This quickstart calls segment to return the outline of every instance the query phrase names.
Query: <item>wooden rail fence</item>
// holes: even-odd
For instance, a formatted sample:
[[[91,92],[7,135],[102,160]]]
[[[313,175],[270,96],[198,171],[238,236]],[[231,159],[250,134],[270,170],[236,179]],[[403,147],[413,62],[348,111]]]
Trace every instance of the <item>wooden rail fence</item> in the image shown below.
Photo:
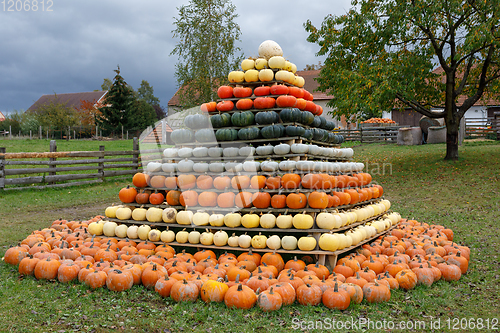
[[[500,140],[500,117],[496,117],[480,118],[470,118],[466,119],[466,137],[471,138],[483,138],[481,137],[492,139]]]
[[[343,135],[345,141],[359,141],[363,143],[378,143],[382,142],[393,143],[397,143],[398,129],[405,126],[382,126],[378,127],[361,127],[357,129],[346,129],[336,130],[333,132]]]
[[[8,153],[5,148],[0,148],[0,190],[40,189],[81,185],[103,182],[108,177],[122,176],[135,174],[141,166],[140,153],[138,141],[135,137],[133,143],[133,149],[129,151],[105,151],[105,146],[100,146],[99,151],[87,151],[57,152],[56,141],[52,140],[50,144],[50,152],[34,153]],[[41,184],[34,187],[33,184]]]

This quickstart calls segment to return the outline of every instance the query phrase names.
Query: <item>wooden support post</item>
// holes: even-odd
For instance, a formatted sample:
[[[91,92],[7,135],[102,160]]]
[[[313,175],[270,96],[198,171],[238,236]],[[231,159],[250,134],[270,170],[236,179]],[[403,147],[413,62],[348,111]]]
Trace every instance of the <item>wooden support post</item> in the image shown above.
[[[124,126],[123,125],[121,126],[122,130],[122,134],[121,138],[123,141],[124,137]]]
[[[100,153],[98,167],[98,172],[100,175],[101,182],[105,180],[104,171],[104,155],[105,147],[104,145],[100,145],[99,148]]]
[[[49,151],[52,152],[57,152],[57,144],[55,140],[51,140],[50,142]],[[50,171],[48,176],[52,176],[56,175],[56,171]],[[49,169],[55,169],[56,167],[56,165],[50,164],[49,165]],[[55,162],[56,160],[56,158],[49,158],[49,162]],[[49,184],[54,184],[53,182],[49,182]]]
[[[12,139],[12,128],[10,124],[9,127],[9,138]]]
[[[133,163],[135,164],[133,168],[134,170],[138,170],[139,156],[140,153],[139,148],[139,141],[137,137],[134,137],[133,140]]]
[[[5,186],[5,159],[4,154],[6,153],[6,149],[5,147],[1,147],[0,150],[0,159],[0,190],[4,190]]]
[[[39,139],[42,139],[42,126],[39,126]]]

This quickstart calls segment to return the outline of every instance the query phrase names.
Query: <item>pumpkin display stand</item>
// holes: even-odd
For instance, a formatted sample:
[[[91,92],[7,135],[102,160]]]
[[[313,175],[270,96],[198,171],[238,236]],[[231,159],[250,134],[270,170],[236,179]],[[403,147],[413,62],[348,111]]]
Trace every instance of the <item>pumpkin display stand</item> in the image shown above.
[[[107,214],[106,221],[129,226],[147,225],[158,239],[147,237],[150,242],[165,243],[178,249],[189,248],[234,251],[275,252],[288,256],[298,255],[312,256],[315,261],[332,269],[336,265],[338,256],[359,247],[392,230],[400,220],[399,214],[390,211],[390,203],[382,197],[383,187],[371,184],[371,176],[363,171],[364,165],[353,161],[353,149],[340,147],[344,137],[333,132],[335,124],[322,116],[322,107],[314,103],[312,94],[303,88],[305,80],[295,74],[295,66],[279,56],[272,56],[263,64],[247,58],[242,64],[243,71],[230,72],[228,76],[230,84],[218,87],[218,100],[184,112],[184,123],[177,127],[172,124],[171,140],[175,143],[175,147],[160,147],[161,156],[142,154],[145,182],[136,185],[136,191],[164,199],[154,203],[125,200],[124,214]],[[280,223],[260,222],[263,215],[265,220],[279,219]],[[162,213],[168,210],[174,218],[163,218]],[[161,234],[168,230],[170,236],[161,238]],[[240,237],[251,242],[236,242]],[[231,218],[239,221],[226,222]]]
[[[332,132],[332,124],[321,116],[322,109],[313,103],[311,94],[302,88],[304,80],[294,74],[296,68],[278,55],[268,57],[243,60],[242,71],[231,72],[228,77],[234,84],[219,88],[219,101],[204,104],[197,112],[187,112],[182,127],[174,129],[172,136],[175,146],[141,152],[144,171],[133,175],[132,185],[121,189],[118,194],[121,205],[106,207],[105,216],[98,216],[88,221],[56,220],[47,228],[34,231],[18,245],[8,249],[3,260],[8,264],[17,265],[20,275],[33,275],[37,279],[57,280],[63,283],[76,280],[94,289],[106,286],[110,291],[123,291],[139,284],[175,301],[225,302],[227,307],[249,309],[256,304],[264,311],[273,311],[297,301],[301,305],[323,305],[331,309],[343,310],[364,300],[370,303],[390,300],[392,288],[412,289],[418,284],[432,285],[437,280],[455,281],[467,272],[471,249],[453,242],[453,230],[405,219],[390,210],[390,201],[383,199],[383,187],[372,183],[371,175],[363,171],[364,164],[353,162],[353,149],[339,147],[344,139]],[[266,42],[276,53],[276,44]]]

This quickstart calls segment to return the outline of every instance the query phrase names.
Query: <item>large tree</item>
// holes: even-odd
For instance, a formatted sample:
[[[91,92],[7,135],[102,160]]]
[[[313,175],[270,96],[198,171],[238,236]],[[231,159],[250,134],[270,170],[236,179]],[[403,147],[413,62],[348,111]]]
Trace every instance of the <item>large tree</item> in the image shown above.
[[[175,29],[172,31],[175,37],[179,38],[179,42],[171,53],[178,55],[179,61],[176,65],[175,75],[180,89],[179,98],[180,104],[184,107],[190,107],[216,99],[216,93],[217,87],[227,81],[227,76],[230,71],[236,69],[242,57],[234,54],[242,50],[236,45],[240,35],[240,28],[235,21],[237,17],[236,8],[229,0],[190,0],[189,4],[178,8],[178,17],[174,17]]]
[[[430,118],[444,118],[447,129],[447,150],[445,159],[458,160],[458,134],[459,124],[466,111],[485,94],[499,93],[500,30],[500,0],[352,0],[353,8],[341,16],[327,16],[319,29],[308,20],[304,25],[309,34],[308,41],[319,44],[318,55],[328,55],[318,79],[321,91],[327,91],[335,97],[328,104],[335,108],[335,115],[349,115],[366,111],[378,112],[409,107]]]
[[[117,132],[121,132],[122,126],[126,127],[128,122],[128,118],[133,116],[132,112],[132,105],[135,100],[133,88],[132,90],[120,74],[120,66],[114,71],[116,74],[114,78],[113,84],[110,88],[106,96],[105,105],[98,109],[101,114],[97,114],[96,123],[102,128],[109,131],[113,134]]]
[[[142,79],[140,87],[137,89],[137,93],[138,99],[144,100],[147,103],[152,106],[158,105],[160,104],[160,100],[154,95],[154,90],[152,86],[150,85],[148,81]]]
[[[69,106],[65,103],[59,101],[57,95],[58,94],[54,94],[54,98],[50,99],[50,102],[39,106],[34,111],[38,120],[38,124],[47,129],[55,129],[63,131],[67,131],[69,126],[73,126],[78,123],[77,119],[78,119],[76,111],[73,107]]]

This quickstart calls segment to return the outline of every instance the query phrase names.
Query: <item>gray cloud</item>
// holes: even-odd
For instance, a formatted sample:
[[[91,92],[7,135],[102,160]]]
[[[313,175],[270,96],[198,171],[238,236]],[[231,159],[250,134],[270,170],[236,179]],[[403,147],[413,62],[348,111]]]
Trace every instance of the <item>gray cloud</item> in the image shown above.
[[[169,56],[177,41],[172,37],[173,17],[177,15],[177,7],[188,4],[188,0],[150,0],[146,1],[112,0],[103,1],[93,0],[55,0],[51,12],[7,12],[0,8],[0,111],[25,110],[43,94],[91,91],[100,88],[104,78],[115,76],[113,71],[119,63],[124,79],[136,89],[142,80],[147,80],[154,88],[157,95],[165,106],[178,88],[174,75],[176,56]],[[319,47],[306,41],[307,35],[302,25],[308,18],[319,26],[326,15],[345,13],[350,6],[350,0],[336,1],[334,6],[329,2],[317,1],[306,3],[293,0],[278,0],[262,3],[233,0],[239,15],[237,20],[242,32],[240,45],[245,56],[256,56],[258,45],[268,38],[278,42],[284,50],[284,55],[301,69],[307,64],[316,64],[320,59],[314,56]]]

